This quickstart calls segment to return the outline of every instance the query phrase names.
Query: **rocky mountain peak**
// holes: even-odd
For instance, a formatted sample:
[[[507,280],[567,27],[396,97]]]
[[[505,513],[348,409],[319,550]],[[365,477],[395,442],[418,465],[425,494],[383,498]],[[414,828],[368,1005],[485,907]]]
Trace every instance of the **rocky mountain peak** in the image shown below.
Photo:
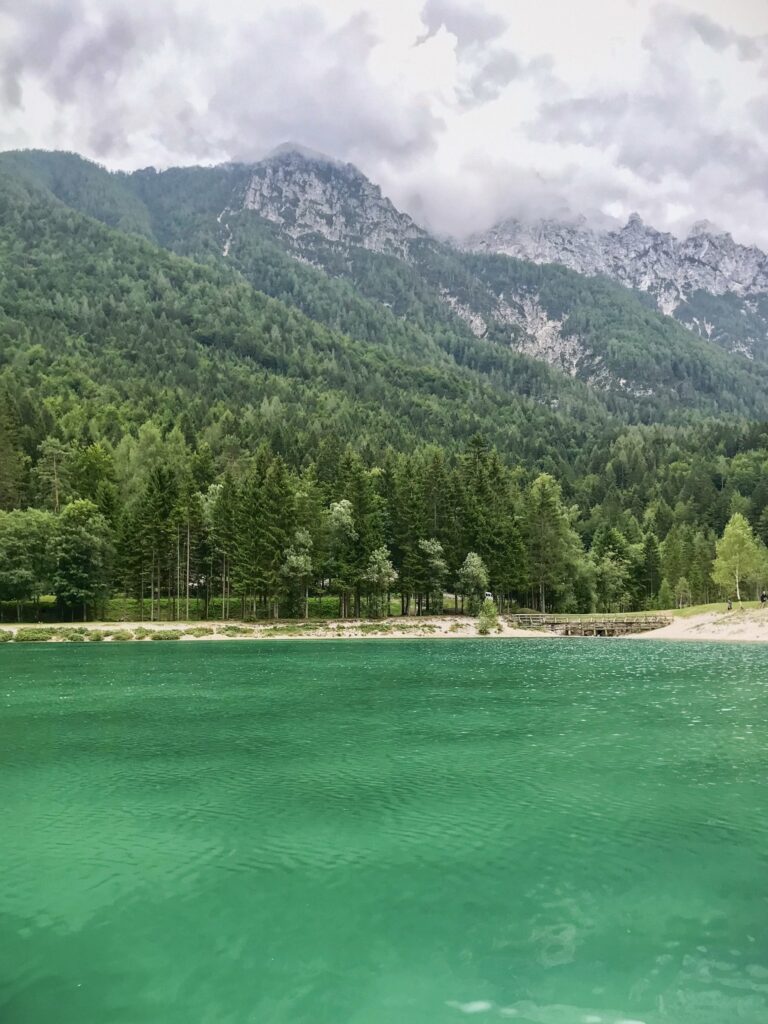
[[[285,143],[252,167],[239,205],[241,209],[251,210],[282,228],[300,249],[318,238],[337,245],[355,245],[378,252],[406,256],[410,240],[426,237],[426,233],[416,226],[410,217],[400,212],[362,172],[350,163],[343,163],[294,143]]]
[[[559,263],[585,275],[603,274],[627,286],[653,293],[662,312],[670,313],[699,289],[715,295],[730,293],[745,297],[768,292],[768,256],[756,248],[738,245],[729,234],[721,233],[709,222],[698,222],[683,239],[646,225],[637,213],[632,213],[625,226],[617,230],[595,230],[586,225],[542,220],[530,225],[514,219],[504,221],[487,232],[465,240],[464,247],[474,251],[497,252],[539,263]]]

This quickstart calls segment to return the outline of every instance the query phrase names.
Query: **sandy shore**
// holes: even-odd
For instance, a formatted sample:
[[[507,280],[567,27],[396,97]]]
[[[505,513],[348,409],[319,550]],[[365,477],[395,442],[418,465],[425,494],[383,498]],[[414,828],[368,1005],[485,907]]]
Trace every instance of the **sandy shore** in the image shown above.
[[[217,641],[256,639],[288,640],[307,639],[371,638],[376,639],[431,638],[444,639],[478,636],[476,620],[465,616],[436,616],[417,618],[394,617],[381,620],[331,620],[324,622],[281,621],[274,624],[212,621],[170,622],[111,622],[18,624],[0,623],[0,631],[10,632],[40,630],[50,631],[48,642],[71,642],[73,633],[84,632],[91,641],[93,633],[101,633],[105,642],[132,640],[149,641],[156,634],[176,634],[167,638],[182,642],[198,640]],[[545,632],[515,628],[500,620],[499,629],[490,635],[497,637],[545,637],[554,635]]]
[[[682,617],[675,617],[671,624],[660,629],[628,636],[622,639],[635,640],[710,640],[732,642],[768,642],[768,609],[748,609],[740,610],[736,608],[730,612],[710,612]]]
[[[0,634],[14,634],[18,631],[43,631],[50,635],[34,637],[39,642],[70,642],[74,639],[92,641],[96,633],[106,642],[133,640],[143,642],[153,638],[186,641],[268,640],[381,639],[433,638],[438,639],[478,637],[477,621],[468,617],[447,615],[421,618],[393,617],[381,620],[280,621],[273,624],[211,621],[171,622],[111,622],[23,624],[1,623]],[[620,638],[624,640],[670,640],[748,642],[768,642],[768,609],[736,609],[729,613],[709,611],[687,616],[678,616],[666,627]],[[517,628],[500,619],[499,629],[491,633],[491,637],[557,639],[558,635],[549,631]]]

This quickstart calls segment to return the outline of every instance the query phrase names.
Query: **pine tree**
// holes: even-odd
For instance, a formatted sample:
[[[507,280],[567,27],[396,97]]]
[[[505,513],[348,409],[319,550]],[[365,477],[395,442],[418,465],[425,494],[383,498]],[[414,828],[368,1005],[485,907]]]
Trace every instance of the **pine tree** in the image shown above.
[[[72,470],[73,448],[56,437],[50,437],[41,443],[38,450],[39,456],[34,470],[45,502],[57,514],[61,507],[71,496],[70,478]]]
[[[349,613],[349,598],[354,589],[356,578],[356,548],[358,536],[354,521],[352,505],[346,498],[336,502],[332,502],[326,515],[327,529],[329,541],[329,558],[328,563],[332,586],[339,597],[339,615],[346,618]]]
[[[448,569],[442,546],[436,538],[429,538],[418,541],[419,566],[417,575],[418,584],[425,596],[426,611],[433,614],[442,612],[443,598],[443,591],[447,577]]]
[[[528,495],[526,513],[526,537],[531,578],[538,593],[539,610],[545,612],[552,599],[565,584],[569,571],[573,570],[581,547],[578,537],[572,527],[568,512],[563,504],[560,486],[549,474],[542,474],[533,482]]]
[[[0,392],[0,509],[12,509],[21,506],[25,482],[27,458],[19,446],[20,424],[12,412],[10,397],[3,388]]]
[[[307,529],[299,528],[295,533],[292,542],[286,551],[281,571],[287,582],[289,596],[292,600],[297,612],[305,618],[309,617],[309,585],[313,572],[312,550],[313,546],[312,539]]]
[[[639,581],[644,602],[646,606],[650,606],[657,594],[661,583],[661,558],[657,536],[651,532],[644,537],[639,572]]]

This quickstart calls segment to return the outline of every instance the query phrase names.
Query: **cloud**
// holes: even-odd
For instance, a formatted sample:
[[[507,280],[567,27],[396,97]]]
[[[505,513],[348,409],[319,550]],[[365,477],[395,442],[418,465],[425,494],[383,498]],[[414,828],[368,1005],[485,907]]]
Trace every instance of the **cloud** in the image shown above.
[[[287,139],[299,139],[308,146],[345,158],[365,148],[371,160],[386,159],[401,162],[432,149],[442,123],[427,103],[398,104],[370,75],[368,65],[378,40],[369,17],[360,13],[335,30],[327,25],[319,11],[286,11],[248,27],[241,36],[239,51],[212,91],[207,113],[212,133],[235,159],[252,159],[273,145]],[[288,78],[279,67],[288,53],[294,70]]]
[[[603,156],[602,185],[612,193],[634,191],[644,204],[646,219],[669,222],[669,209],[697,209],[699,215],[727,221],[742,236],[754,234],[754,226],[743,219],[744,196],[761,205],[764,217],[768,212],[768,110],[759,98],[750,100],[750,89],[759,97],[764,89],[764,68],[768,71],[768,43],[764,37],[750,38],[725,28],[708,18],[666,6],[658,8],[642,41],[647,59],[640,79],[631,90],[597,89],[544,102],[528,123],[528,135],[533,141]],[[683,224],[668,223],[681,231]],[[620,188],[611,187],[611,178]]]
[[[685,11],[670,5],[661,5],[657,10],[655,22],[657,27],[657,32],[645,39],[645,45],[651,48],[658,37],[658,29],[674,33],[683,39],[687,36],[695,35],[707,46],[716,51],[722,53],[730,47],[735,48],[741,60],[760,60],[765,54],[766,37],[752,37],[725,27],[703,13]]]
[[[436,34],[442,27],[456,37],[460,49],[494,40],[503,34],[507,27],[507,21],[500,15],[483,10],[476,5],[469,5],[458,0],[427,0],[422,10],[421,17],[427,28],[426,34],[421,37],[422,41]]]
[[[74,135],[89,154],[109,161],[129,157],[133,148],[145,146],[165,163],[180,160],[252,159],[289,137],[343,157],[365,145],[373,157],[405,160],[432,147],[441,122],[428,103],[404,96],[398,104],[370,73],[368,63],[379,41],[367,13],[356,13],[337,26],[327,21],[320,6],[265,7],[254,19],[243,13],[232,23],[181,2],[162,4],[77,0],[63,6],[54,0],[34,0],[12,12],[13,39],[0,48],[0,78],[7,107],[21,109],[27,94],[41,93],[58,115],[59,135],[54,144],[72,145],[66,137]]]
[[[685,230],[687,220],[711,218],[740,238],[768,245],[768,6],[722,0],[685,0],[654,7],[636,0],[614,0],[609,12],[602,0],[546,0],[524,7],[501,0],[335,0],[137,0],[0,0],[0,147],[36,146],[71,149],[121,168],[256,159],[287,138],[357,164],[400,205],[441,233],[472,231],[506,215],[620,216],[634,209],[661,228]]]

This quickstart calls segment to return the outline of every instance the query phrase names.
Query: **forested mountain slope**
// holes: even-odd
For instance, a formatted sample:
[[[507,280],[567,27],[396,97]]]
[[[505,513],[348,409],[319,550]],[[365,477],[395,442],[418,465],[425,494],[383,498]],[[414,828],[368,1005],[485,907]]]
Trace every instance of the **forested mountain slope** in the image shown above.
[[[192,258],[231,265],[259,290],[299,308],[313,319],[363,341],[398,343],[428,360],[440,362],[441,354],[466,367],[504,377],[512,393],[540,387],[527,381],[536,363],[556,368],[564,395],[569,391],[564,376],[586,383],[606,410],[624,419],[648,422],[678,418],[686,410],[737,415],[764,415],[768,370],[764,362],[726,353],[712,341],[691,334],[670,318],[655,312],[638,296],[603,278],[586,278],[560,267],[534,265],[502,256],[465,254],[432,239],[401,214],[355,168],[288,150],[256,164],[111,175],[73,155],[32,152],[2,155],[0,167],[47,187],[64,202],[111,225],[149,235],[160,244]],[[511,353],[529,355],[534,362],[525,365],[510,359]]]
[[[619,230],[602,231],[591,229],[583,219],[572,224],[549,219],[525,223],[518,219],[507,220],[464,241],[464,246],[474,252],[503,254],[542,264],[559,264],[585,275],[604,275],[646,294],[659,310],[672,315],[694,333],[732,351],[763,359],[768,356],[768,256],[756,247],[741,245],[706,221],[697,223],[683,239],[648,226],[634,213]]]
[[[568,458],[594,434],[608,429],[608,415],[581,384],[561,381],[531,361],[509,353],[486,373],[463,366],[426,336],[414,337],[405,329],[366,340],[352,339],[257,291],[228,265],[203,265],[177,256],[140,237],[112,230],[72,210],[35,186],[0,176],[0,383],[6,397],[6,411],[18,425],[11,442],[33,461],[38,444],[51,432],[113,443],[151,418],[169,428],[180,422],[186,434],[208,442],[216,452],[251,450],[264,439],[299,462],[327,436],[353,438],[360,446],[407,448],[428,440],[454,445],[480,431],[522,458]]]
[[[308,593],[331,588],[346,613],[377,602],[396,579],[405,607],[438,608],[446,586],[471,597],[491,586],[501,601],[575,610],[656,606],[682,593],[704,600],[716,592],[711,575],[715,539],[734,512],[768,540],[768,461],[766,368],[698,339],[612,282],[498,256],[459,253],[424,234],[350,168],[280,153],[267,168],[234,166],[114,175],[71,154],[20,153],[0,155],[0,600],[22,602],[53,591],[62,609],[93,613],[110,591],[178,603],[192,594],[206,611],[287,609],[298,614]]]

